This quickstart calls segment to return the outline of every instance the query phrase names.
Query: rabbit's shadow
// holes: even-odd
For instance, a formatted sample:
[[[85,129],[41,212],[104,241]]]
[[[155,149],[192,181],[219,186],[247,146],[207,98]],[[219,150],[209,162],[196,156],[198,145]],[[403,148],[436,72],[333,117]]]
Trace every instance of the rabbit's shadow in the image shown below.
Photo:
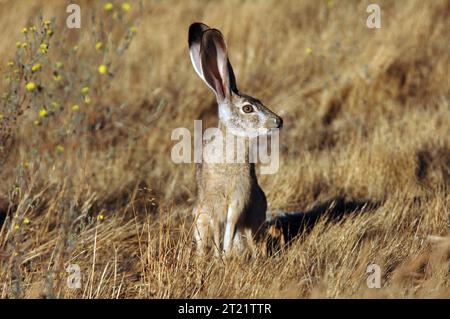
[[[317,225],[319,221],[323,220],[327,223],[340,221],[345,215],[368,213],[381,205],[379,203],[368,200],[347,200],[343,197],[337,197],[319,204],[306,211],[288,212],[289,213],[280,212],[276,212],[268,218],[264,226],[267,237],[267,255],[273,255],[277,252],[285,249],[300,235],[309,232]]]

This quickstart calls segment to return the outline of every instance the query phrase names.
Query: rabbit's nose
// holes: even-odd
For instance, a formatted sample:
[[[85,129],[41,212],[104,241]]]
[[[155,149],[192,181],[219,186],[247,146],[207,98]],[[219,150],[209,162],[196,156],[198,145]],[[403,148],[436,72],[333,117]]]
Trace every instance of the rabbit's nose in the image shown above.
[[[278,129],[282,128],[283,124],[283,120],[280,117],[276,116],[274,117],[272,117],[268,118],[264,125],[265,128],[272,129]]]
[[[273,119],[275,124],[276,128],[282,128],[283,125],[283,121],[281,117],[277,117]]]

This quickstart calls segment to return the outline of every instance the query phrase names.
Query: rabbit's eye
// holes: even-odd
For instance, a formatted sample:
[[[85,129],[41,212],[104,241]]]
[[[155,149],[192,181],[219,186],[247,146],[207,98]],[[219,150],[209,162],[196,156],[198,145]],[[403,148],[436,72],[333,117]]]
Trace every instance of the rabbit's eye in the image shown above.
[[[250,113],[254,111],[253,106],[252,106],[248,104],[246,106],[245,104],[242,108],[243,112],[246,113]]]

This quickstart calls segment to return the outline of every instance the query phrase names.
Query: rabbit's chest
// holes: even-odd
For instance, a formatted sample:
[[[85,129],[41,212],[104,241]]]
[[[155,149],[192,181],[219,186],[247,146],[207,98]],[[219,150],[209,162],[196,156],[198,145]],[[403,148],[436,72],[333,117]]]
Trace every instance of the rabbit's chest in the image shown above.
[[[235,168],[231,167],[221,169],[220,167],[216,167],[211,170],[206,169],[204,172],[202,184],[205,192],[214,194],[223,199],[230,200],[240,198],[244,199],[250,197],[252,186],[252,178],[248,173],[244,173],[241,168]]]

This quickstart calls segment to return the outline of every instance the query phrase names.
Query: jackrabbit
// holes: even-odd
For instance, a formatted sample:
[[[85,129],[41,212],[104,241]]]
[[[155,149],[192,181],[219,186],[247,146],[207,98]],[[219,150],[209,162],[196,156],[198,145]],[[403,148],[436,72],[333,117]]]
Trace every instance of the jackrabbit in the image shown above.
[[[198,254],[204,254],[212,232],[216,255],[221,252],[221,232],[224,225],[223,251],[227,257],[231,253],[233,246],[242,251],[243,247],[243,237],[255,253],[257,244],[262,239],[260,229],[266,219],[267,200],[264,193],[258,184],[255,172],[255,163],[249,161],[249,154],[246,150],[244,162],[236,163],[211,163],[204,160],[197,167],[196,177],[198,186],[198,196],[193,212],[195,220],[195,227],[194,231]],[[193,23],[189,29],[189,49],[191,61],[196,72],[200,77],[215,94],[218,105],[218,115],[219,119],[218,128],[221,132],[231,132],[231,134],[249,139],[255,136],[255,131],[278,129],[282,127],[282,119],[266,107],[257,99],[239,92],[237,88],[234,72],[228,58],[227,46],[221,32],[202,23]],[[204,142],[205,147],[212,142]]]

